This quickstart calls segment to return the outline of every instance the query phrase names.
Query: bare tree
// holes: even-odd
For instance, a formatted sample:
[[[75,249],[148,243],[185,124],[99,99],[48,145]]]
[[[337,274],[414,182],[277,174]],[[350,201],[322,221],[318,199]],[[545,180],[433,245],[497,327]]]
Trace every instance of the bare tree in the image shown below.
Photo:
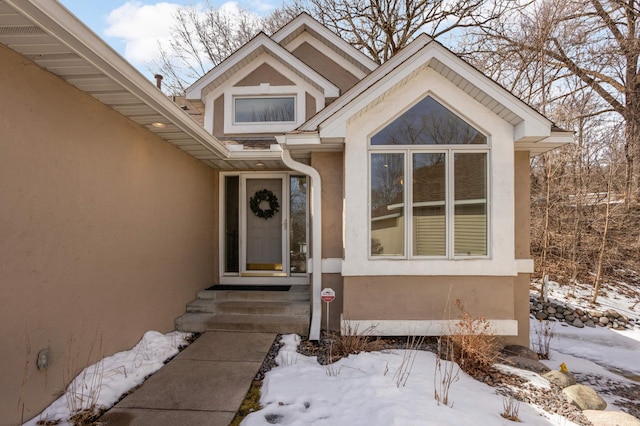
[[[435,38],[439,38],[455,29],[478,25],[485,25],[503,13],[510,1],[460,0],[419,0],[415,1],[383,0],[300,0],[299,5],[331,30],[379,63],[383,63],[403,48],[420,33],[426,33]]]
[[[160,57],[153,65],[154,71],[164,75],[163,83],[165,90],[172,94],[181,94],[192,83],[226,58],[261,31],[264,26],[264,20],[253,13],[239,7],[230,6],[226,9],[218,9],[212,6],[207,0],[206,7],[202,8],[195,6],[181,6],[174,15],[174,24],[171,30],[170,44],[166,47],[159,46],[160,52]]]
[[[484,26],[473,44],[474,50],[481,52],[501,52],[493,62],[500,61],[500,65],[518,62],[529,66],[514,68],[520,71],[542,66],[556,72],[552,80],[537,88],[559,97],[567,94],[566,78],[572,78],[581,83],[575,90],[587,90],[599,95],[604,107],[600,112],[610,111],[616,113],[625,123],[626,191],[637,199],[640,191],[640,173],[638,169],[640,152],[640,0],[535,0],[518,8],[511,9],[501,16],[500,20]],[[527,87],[521,73],[510,73],[500,70],[500,75],[515,86]]]

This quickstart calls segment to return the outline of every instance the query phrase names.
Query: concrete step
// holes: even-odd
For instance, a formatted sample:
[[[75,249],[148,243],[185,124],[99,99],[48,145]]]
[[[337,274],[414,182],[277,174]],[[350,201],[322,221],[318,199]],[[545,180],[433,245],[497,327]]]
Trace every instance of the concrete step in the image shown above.
[[[232,331],[268,332],[287,333],[294,333],[307,336],[309,328],[309,315],[227,315],[203,313],[187,313],[175,320],[176,330],[188,332],[201,332],[217,330]]]
[[[206,313],[229,314],[262,315],[309,315],[310,311],[310,305],[309,301],[255,301],[251,300],[231,301],[223,301],[212,299],[196,299],[187,305],[187,313]]]
[[[236,301],[244,300],[263,301],[271,300],[278,301],[310,301],[309,286],[291,286],[290,291],[245,291],[223,290],[202,290],[197,293],[197,299],[215,300]]]

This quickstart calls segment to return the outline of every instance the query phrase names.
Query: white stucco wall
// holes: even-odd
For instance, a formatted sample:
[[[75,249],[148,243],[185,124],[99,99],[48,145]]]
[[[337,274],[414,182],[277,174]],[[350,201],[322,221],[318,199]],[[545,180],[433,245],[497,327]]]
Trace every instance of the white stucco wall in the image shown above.
[[[341,273],[345,276],[380,275],[515,276],[519,272],[514,253],[514,127],[497,116],[432,69],[425,68],[385,93],[383,98],[373,102],[365,108],[366,113],[357,113],[347,124],[345,147],[345,255]],[[449,260],[443,259],[410,260],[396,259],[369,259],[369,208],[362,208],[369,205],[369,176],[368,143],[369,137],[417,102],[430,94],[445,106],[488,136],[490,149],[489,155],[488,222],[489,255],[485,258]],[[478,145],[469,149],[480,149]]]

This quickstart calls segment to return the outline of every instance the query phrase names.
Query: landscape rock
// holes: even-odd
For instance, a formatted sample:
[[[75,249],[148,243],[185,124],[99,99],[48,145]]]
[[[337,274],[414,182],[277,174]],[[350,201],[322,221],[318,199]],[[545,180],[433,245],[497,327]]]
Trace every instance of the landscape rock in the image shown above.
[[[542,377],[546,378],[550,382],[563,389],[576,384],[576,380],[574,376],[570,373],[564,373],[556,370],[552,370],[542,375]]]
[[[509,357],[516,356],[526,358],[537,361],[539,360],[538,355],[534,351],[527,347],[520,345],[507,345],[502,350],[505,356]]]
[[[510,356],[505,359],[505,362],[517,368],[534,372],[538,374],[543,374],[549,372],[550,370],[547,366],[538,360],[534,360],[527,357],[517,356]]]
[[[640,420],[630,414],[620,411],[584,410],[583,415],[595,426],[640,426]]]
[[[606,408],[607,404],[593,389],[587,386],[576,384],[562,389],[562,393],[564,394],[568,401],[582,410],[603,410]]]
[[[623,314],[613,309],[607,309],[606,311],[581,309],[577,307],[566,306],[558,302],[552,300],[548,301],[541,301],[538,296],[531,294],[530,299],[530,310],[531,318],[535,318],[543,321],[557,321],[569,325],[581,328],[599,326],[618,330],[622,330],[635,327],[639,323],[638,319]]]

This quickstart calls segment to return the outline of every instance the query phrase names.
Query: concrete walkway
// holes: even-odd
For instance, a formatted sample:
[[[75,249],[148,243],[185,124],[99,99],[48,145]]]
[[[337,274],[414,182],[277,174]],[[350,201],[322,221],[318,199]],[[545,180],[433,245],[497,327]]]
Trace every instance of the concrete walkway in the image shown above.
[[[141,387],[121,401],[99,419],[104,424],[110,426],[165,426],[187,425],[228,426],[237,411],[264,359],[276,337],[276,333],[206,332],[176,357],[147,380]]]

